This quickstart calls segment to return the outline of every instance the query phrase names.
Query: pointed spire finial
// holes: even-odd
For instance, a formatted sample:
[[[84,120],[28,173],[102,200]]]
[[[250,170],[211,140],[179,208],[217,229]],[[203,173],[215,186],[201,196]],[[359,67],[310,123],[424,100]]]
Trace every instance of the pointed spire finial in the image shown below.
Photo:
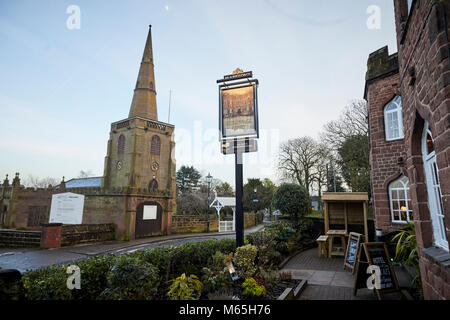
[[[140,68],[135,88],[132,102],[130,107],[129,118],[136,117],[140,117],[152,120],[158,120],[156,98],[156,89],[154,71],[151,25],[150,24],[147,39],[145,45]]]

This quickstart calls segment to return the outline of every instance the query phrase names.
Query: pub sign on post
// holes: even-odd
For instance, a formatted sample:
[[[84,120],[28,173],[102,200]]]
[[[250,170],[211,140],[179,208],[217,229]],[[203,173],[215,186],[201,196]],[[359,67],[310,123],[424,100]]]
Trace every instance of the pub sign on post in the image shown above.
[[[258,80],[248,78],[252,76],[252,72],[247,72],[237,69],[232,75],[223,77],[225,78],[216,82],[223,82],[224,84],[219,85],[219,120],[220,140],[222,141],[236,138],[240,138],[239,140],[246,138],[259,138],[258,109],[257,96]],[[243,78],[246,80],[236,81]],[[240,144],[235,142],[235,146]]]

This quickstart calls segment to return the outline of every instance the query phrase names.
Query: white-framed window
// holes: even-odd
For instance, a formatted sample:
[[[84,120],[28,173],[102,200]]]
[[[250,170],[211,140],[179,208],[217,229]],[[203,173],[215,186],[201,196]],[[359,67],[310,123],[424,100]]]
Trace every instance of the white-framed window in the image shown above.
[[[422,138],[422,151],[428,196],[428,205],[432,222],[433,232],[434,244],[448,251],[449,247],[446,235],[444,220],[444,217],[442,201],[442,195],[439,178],[439,171],[436,160],[436,154],[434,148],[434,142],[432,133],[429,127],[429,123],[425,122],[423,135]]]
[[[387,104],[384,110],[385,127],[386,137],[387,141],[395,140],[404,138],[403,126],[402,107],[402,100],[400,96],[396,96],[392,101]]]
[[[405,223],[413,221],[413,216],[411,200],[409,183],[409,179],[405,176],[401,176],[400,178],[390,183],[389,188],[389,194],[391,214],[392,222],[397,223]]]

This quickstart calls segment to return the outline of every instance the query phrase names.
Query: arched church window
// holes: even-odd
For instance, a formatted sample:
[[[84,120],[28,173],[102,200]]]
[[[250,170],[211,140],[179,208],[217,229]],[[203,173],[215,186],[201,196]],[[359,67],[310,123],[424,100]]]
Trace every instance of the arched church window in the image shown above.
[[[412,221],[413,221],[413,217],[411,200],[410,191],[409,180],[407,176],[403,176],[398,179],[392,182],[389,186],[389,194],[392,222],[406,223]]]
[[[151,148],[150,153],[153,155],[160,155],[161,142],[159,136],[156,135],[152,137],[151,144]]]
[[[125,146],[125,139],[124,135],[120,135],[118,141],[118,154],[124,154]]]
[[[403,126],[402,107],[402,100],[400,96],[396,96],[392,101],[388,103],[384,110],[385,129],[386,135],[386,140],[388,141],[400,139],[404,138]]]

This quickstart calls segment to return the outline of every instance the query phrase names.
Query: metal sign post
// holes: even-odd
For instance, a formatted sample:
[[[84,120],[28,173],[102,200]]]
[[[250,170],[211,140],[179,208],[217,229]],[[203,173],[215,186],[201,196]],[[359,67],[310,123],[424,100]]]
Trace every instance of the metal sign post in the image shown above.
[[[257,89],[259,83],[257,79],[251,79],[253,75],[252,71],[244,72],[237,68],[232,75],[228,75],[216,82],[219,84],[219,123],[221,150],[222,154],[235,154],[235,174],[236,196],[235,221],[236,239],[236,247],[240,247],[244,245],[244,222],[243,205],[242,201],[243,197],[243,153],[253,152],[257,152],[257,146],[256,139],[259,138],[258,109]]]
[[[243,158],[241,152],[237,152],[235,155],[235,172],[236,194],[236,227],[235,225],[236,233],[236,247],[240,247],[244,245],[244,226],[243,205],[242,201],[243,195]]]

